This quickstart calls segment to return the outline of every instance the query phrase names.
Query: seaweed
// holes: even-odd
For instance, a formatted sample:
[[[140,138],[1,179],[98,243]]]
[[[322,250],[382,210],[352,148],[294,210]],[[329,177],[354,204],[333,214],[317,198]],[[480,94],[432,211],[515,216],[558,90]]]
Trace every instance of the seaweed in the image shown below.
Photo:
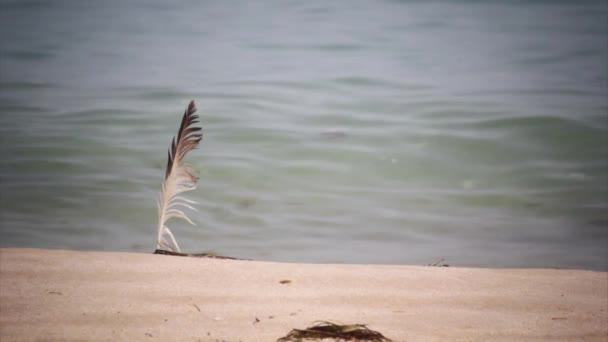
[[[213,253],[182,253],[164,250],[160,249],[156,249],[153,254],[167,255],[176,256],[188,257],[207,258],[219,259],[240,260],[248,260],[246,259],[242,259],[231,257],[223,256]]]
[[[380,333],[370,329],[365,325],[361,324],[341,325],[327,321],[315,321],[313,325],[305,329],[292,329],[289,334],[278,339],[277,342],[297,342],[302,341],[305,339],[323,339],[330,338],[336,341],[360,341],[383,342],[391,342],[392,340],[384,336]]]
[[[444,262],[446,260],[443,258],[440,259],[432,263],[426,265],[426,266],[435,267],[449,267],[450,265]]]

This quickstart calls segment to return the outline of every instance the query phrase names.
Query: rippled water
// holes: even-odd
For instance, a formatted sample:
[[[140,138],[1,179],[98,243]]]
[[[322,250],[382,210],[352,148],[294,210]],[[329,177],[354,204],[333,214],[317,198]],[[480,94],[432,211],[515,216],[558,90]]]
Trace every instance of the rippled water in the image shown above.
[[[155,248],[156,198],[164,172],[166,150],[189,99],[196,99],[205,130],[204,144],[188,158],[201,174],[200,187],[189,196],[199,202],[195,227],[178,221],[170,224],[183,250],[190,252],[213,251],[236,257],[293,262],[426,264],[444,257],[450,265],[505,267],[552,267],[608,269],[608,42],[608,14],[606,2],[349,1],[265,2],[157,2],[3,1],[0,13],[0,157],[0,200],[1,246],[13,246],[150,252]]]

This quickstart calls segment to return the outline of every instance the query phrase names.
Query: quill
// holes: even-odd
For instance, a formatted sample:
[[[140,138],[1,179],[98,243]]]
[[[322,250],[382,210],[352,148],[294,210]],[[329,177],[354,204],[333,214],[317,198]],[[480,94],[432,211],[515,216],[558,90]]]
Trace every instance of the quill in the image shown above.
[[[186,154],[197,147],[202,139],[201,127],[196,127],[195,124],[198,123],[198,115],[195,115],[196,107],[192,100],[185,111],[177,134],[173,139],[168,152],[168,156],[166,172],[158,202],[158,217],[159,221],[158,226],[157,249],[172,252],[180,252],[179,247],[170,229],[166,224],[169,219],[174,218],[180,218],[194,224],[180,208],[185,208],[197,210],[190,205],[196,202],[187,199],[180,195],[184,192],[194,190],[198,179],[196,172],[190,165],[183,162]]]

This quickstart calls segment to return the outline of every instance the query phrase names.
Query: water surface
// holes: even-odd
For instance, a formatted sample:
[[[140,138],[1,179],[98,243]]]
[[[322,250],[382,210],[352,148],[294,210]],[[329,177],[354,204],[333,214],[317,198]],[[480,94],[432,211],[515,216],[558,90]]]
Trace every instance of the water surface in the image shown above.
[[[453,266],[544,267],[608,269],[608,42],[608,10],[605,2],[349,1],[268,2],[224,1],[219,2],[79,1],[2,1],[0,13],[0,202],[1,246],[151,252],[156,244],[156,200],[164,172],[166,149],[179,124],[180,115],[190,99],[196,99],[204,127],[205,141],[188,159],[202,173],[198,189],[189,195],[200,204],[191,215],[197,226],[177,221],[170,224],[183,250],[191,252],[212,251],[236,257],[289,262],[425,264],[444,258]]]

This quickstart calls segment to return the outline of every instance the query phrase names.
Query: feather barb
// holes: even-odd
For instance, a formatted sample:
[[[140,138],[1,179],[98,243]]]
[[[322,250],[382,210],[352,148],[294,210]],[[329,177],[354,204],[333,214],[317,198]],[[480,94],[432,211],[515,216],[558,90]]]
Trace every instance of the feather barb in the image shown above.
[[[191,101],[184,113],[177,135],[173,138],[168,152],[166,172],[158,202],[158,213],[159,217],[157,241],[157,249],[173,252],[180,252],[179,247],[171,231],[165,223],[171,218],[180,218],[194,224],[190,218],[182,211],[175,208],[179,206],[194,209],[190,204],[195,202],[183,198],[180,194],[184,192],[194,190],[198,180],[198,176],[193,168],[183,161],[186,155],[191,151],[197,148],[203,136],[201,131],[201,127],[196,126],[199,117],[195,114],[196,108],[194,101]]]

